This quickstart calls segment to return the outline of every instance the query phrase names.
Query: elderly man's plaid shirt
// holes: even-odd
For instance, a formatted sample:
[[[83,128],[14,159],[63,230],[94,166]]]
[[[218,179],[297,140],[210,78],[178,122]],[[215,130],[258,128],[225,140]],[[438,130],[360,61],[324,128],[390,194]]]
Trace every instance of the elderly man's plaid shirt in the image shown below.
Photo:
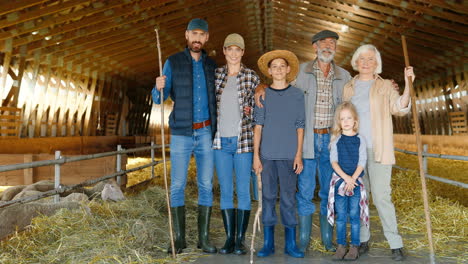
[[[326,78],[323,73],[319,67],[316,60],[313,67],[317,82],[317,93],[315,109],[315,121],[314,128],[320,129],[321,128],[329,128],[333,126],[334,112],[333,94],[332,89],[333,91],[332,85],[334,77],[334,67],[330,67],[330,70]]]
[[[238,91],[238,99],[241,115],[242,115],[239,134],[238,136],[237,153],[253,152],[253,118],[254,96],[256,86],[261,82],[257,74],[253,70],[246,68],[242,63],[240,70],[236,78]],[[213,145],[213,149],[221,149],[221,139],[219,131],[219,125],[221,97],[224,88],[227,82],[228,76],[228,69],[226,65],[215,70],[215,78],[216,96],[217,104],[218,126]],[[249,115],[245,115],[244,111],[244,107],[250,107],[250,111]]]

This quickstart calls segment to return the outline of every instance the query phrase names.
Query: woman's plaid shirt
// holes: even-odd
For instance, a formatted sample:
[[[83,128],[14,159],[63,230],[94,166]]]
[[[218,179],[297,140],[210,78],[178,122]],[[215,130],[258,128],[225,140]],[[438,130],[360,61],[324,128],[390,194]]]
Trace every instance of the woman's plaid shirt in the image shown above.
[[[237,149],[237,153],[253,152],[253,119],[254,97],[255,89],[260,82],[260,79],[254,71],[241,64],[240,70],[236,78],[237,82],[239,107],[242,117],[239,125],[239,129]],[[217,106],[218,125],[213,144],[213,149],[221,149],[221,138],[219,134],[219,124],[220,112],[221,96],[228,79],[228,69],[226,65],[215,70],[215,82]],[[244,114],[244,107],[250,107],[250,111],[249,115]]]

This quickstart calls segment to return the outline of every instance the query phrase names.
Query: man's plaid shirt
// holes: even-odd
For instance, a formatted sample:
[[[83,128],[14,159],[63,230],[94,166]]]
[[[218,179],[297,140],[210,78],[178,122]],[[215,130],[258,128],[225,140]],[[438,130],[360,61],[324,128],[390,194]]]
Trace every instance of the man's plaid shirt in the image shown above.
[[[239,128],[237,148],[237,153],[253,152],[253,119],[254,97],[255,89],[260,82],[260,79],[254,71],[241,64],[240,70],[236,78],[238,91],[238,99],[241,116],[241,124],[239,124]],[[227,82],[228,76],[228,69],[226,65],[215,70],[215,82],[217,106],[218,125],[213,144],[213,149],[221,149],[221,139],[219,131],[219,125],[221,97],[224,88]],[[245,115],[244,111],[244,107],[250,107],[250,111],[249,115]]]
[[[317,82],[317,94],[315,108],[315,121],[314,128],[320,129],[323,128],[330,128],[333,126],[334,112],[333,91],[333,87],[332,85],[334,77],[334,67],[330,67],[330,70],[326,78],[318,65],[318,61],[316,60],[313,65],[313,70],[314,70]]]

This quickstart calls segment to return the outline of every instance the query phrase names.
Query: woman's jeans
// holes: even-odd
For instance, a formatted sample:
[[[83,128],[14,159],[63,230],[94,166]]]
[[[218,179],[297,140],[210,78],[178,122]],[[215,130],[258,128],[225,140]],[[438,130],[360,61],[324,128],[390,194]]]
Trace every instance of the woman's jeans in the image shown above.
[[[360,186],[356,186],[353,191],[354,192],[353,196],[342,196],[338,194],[338,190],[339,186],[344,181],[340,180],[335,186],[335,210],[337,215],[336,220],[336,227],[337,243],[340,245],[347,245],[346,233],[346,227],[348,216],[350,221],[351,231],[351,245],[358,246],[360,245],[360,206],[359,204],[361,195],[360,192]]]
[[[234,199],[233,195],[234,183],[233,179],[235,178],[236,194],[237,192],[238,209],[245,210],[251,210],[250,185],[250,181],[252,165],[253,154],[252,152],[246,153],[236,153],[237,149],[237,137],[221,137],[221,149],[214,150],[214,154],[216,170],[220,186],[221,196],[221,205],[220,203],[221,210],[234,208]]]

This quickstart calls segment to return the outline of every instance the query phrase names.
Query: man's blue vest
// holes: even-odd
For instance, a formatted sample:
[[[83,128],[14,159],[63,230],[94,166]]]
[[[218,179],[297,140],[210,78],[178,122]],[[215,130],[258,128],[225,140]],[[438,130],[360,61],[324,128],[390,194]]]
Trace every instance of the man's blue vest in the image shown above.
[[[193,113],[193,77],[192,58],[189,49],[187,48],[182,52],[177,53],[167,58],[170,62],[172,73],[172,88],[170,94],[170,96],[174,102],[174,106],[169,118],[169,125],[171,129],[171,134],[177,135],[190,136],[192,135]],[[212,136],[214,137],[215,131],[217,127],[216,123],[217,119],[215,90],[214,79],[214,73],[217,66],[215,62],[205,54],[207,53],[202,50],[201,58],[205,76],[207,90],[209,111],[211,123]]]

